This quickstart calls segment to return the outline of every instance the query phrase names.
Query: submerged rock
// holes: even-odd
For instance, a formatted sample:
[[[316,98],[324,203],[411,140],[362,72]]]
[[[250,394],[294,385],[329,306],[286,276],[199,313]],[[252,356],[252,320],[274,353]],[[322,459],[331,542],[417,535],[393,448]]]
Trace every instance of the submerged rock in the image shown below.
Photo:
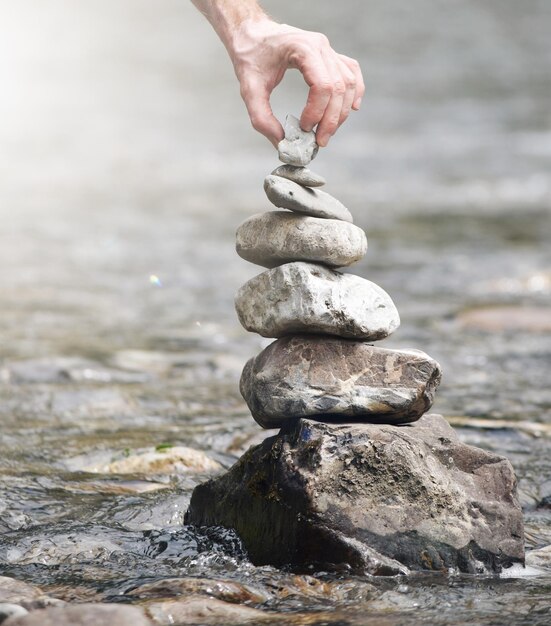
[[[353,222],[352,214],[341,202],[329,194],[322,191],[306,188],[290,180],[278,176],[270,175],[265,178],[264,189],[269,201],[277,207],[316,217]]]
[[[265,337],[281,337],[288,334],[305,333],[325,334],[373,341],[385,338],[397,329],[400,323],[399,314],[389,295],[379,286],[358,276],[341,273],[319,265],[300,262],[294,262],[274,268],[254,277],[239,289],[235,301],[236,310],[241,324],[249,331],[257,333]]]
[[[250,450],[224,475],[195,487],[185,522],[200,526],[223,526],[235,529],[241,537],[253,563],[331,569],[346,567],[358,572],[385,575],[417,570],[457,570],[470,573],[494,572],[524,561],[523,520],[516,493],[516,480],[509,461],[500,456],[462,443],[441,415],[426,415],[414,424],[402,426],[369,424],[331,424],[302,419]]]
[[[270,600],[273,596],[260,589],[231,580],[204,578],[167,578],[144,584],[130,590],[127,594],[141,599],[152,598],[173,598],[177,596],[197,596],[204,595],[211,596],[225,602],[262,604]]]
[[[351,223],[338,220],[318,218],[285,211],[277,211],[253,215],[238,227],[236,235],[236,248],[238,255],[250,262],[269,268],[295,261],[317,262],[332,267],[342,267],[351,265],[362,258],[367,250],[367,241],[364,231]]]
[[[209,624],[225,626],[247,624],[258,624],[268,620],[272,622],[278,619],[278,615],[271,613],[267,613],[255,608],[223,601],[212,597],[190,595],[177,598],[153,601],[147,601],[144,605],[146,612],[158,626],[165,626],[191,624],[199,624],[204,625]]]
[[[214,472],[219,471],[223,468],[218,462],[211,458],[202,451],[182,446],[171,446],[164,448],[134,454],[107,464],[91,466],[87,468],[88,471],[115,474],[173,474],[193,472]]]
[[[287,115],[284,129],[285,133],[285,137],[278,145],[278,152],[280,161],[284,163],[296,166],[306,166],[314,159],[318,151],[318,146],[315,140],[315,134],[313,131],[307,132],[302,130],[300,126],[300,122],[294,115]]]
[[[61,608],[57,607],[37,610],[23,616],[11,618],[4,622],[2,626],[130,626],[152,626],[152,622],[146,617],[140,608],[118,604],[100,604],[84,603],[75,605],[68,605]]]
[[[272,175],[279,176],[290,180],[300,185],[308,187],[319,187],[325,185],[326,181],[322,176],[313,172],[309,169],[305,167],[299,167],[285,164],[276,168],[272,173]]]
[[[302,417],[316,417],[334,421],[349,419],[367,422],[399,424],[414,421],[430,408],[441,377],[440,365],[423,352],[416,350],[393,350],[374,347],[366,343],[321,336],[296,335],[281,338],[271,344],[246,364],[241,377],[240,390],[255,420],[265,428],[276,428]]]

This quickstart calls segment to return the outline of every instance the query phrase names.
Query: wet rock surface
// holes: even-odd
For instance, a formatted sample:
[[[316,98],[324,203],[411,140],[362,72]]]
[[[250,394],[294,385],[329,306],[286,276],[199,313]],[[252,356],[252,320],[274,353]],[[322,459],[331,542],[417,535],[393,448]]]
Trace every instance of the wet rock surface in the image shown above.
[[[151,621],[145,616],[142,610],[136,607],[113,604],[98,604],[84,603],[79,605],[69,605],[65,607],[56,607],[38,610],[23,616],[11,618],[5,621],[3,626],[130,626],[153,626]]]
[[[238,626],[242,624],[260,624],[269,620],[278,622],[278,616],[249,606],[230,603],[212,597],[198,596],[188,596],[180,598],[147,601],[143,605],[147,615],[153,619],[154,623],[163,626],[198,624],[233,625]]]
[[[315,140],[315,134],[313,131],[307,132],[302,130],[300,126],[300,122],[294,115],[287,115],[284,129],[285,133],[285,137],[278,145],[279,159],[284,163],[295,166],[306,166],[314,159],[318,151],[318,146]]]
[[[279,176],[269,175],[264,179],[264,189],[270,202],[277,207],[316,217],[353,222],[352,214],[341,202],[329,194],[322,191],[308,188]]]
[[[238,227],[236,235],[236,251],[243,259],[268,268],[295,261],[316,262],[333,267],[342,267],[351,265],[361,259],[367,251],[367,240],[364,231],[353,224],[338,220],[326,219],[300,215],[290,212],[277,211],[254,215],[246,220]]]
[[[199,486],[194,491],[187,515],[188,522],[198,525],[221,525],[236,529],[243,540],[253,562],[263,564],[306,566],[313,563],[322,568],[346,565],[357,571],[381,574],[395,574],[406,569],[439,571],[453,569],[464,572],[498,572],[504,567],[524,561],[522,513],[516,496],[516,482],[511,465],[506,458],[463,444],[441,415],[426,415],[414,424],[403,426],[364,424],[332,424],[301,420],[251,450],[223,476]]]
[[[349,418],[365,421],[388,423],[402,423],[414,421],[430,408],[441,377],[439,364],[419,350],[392,350],[374,347],[366,343],[321,336],[299,335],[279,338],[246,364],[241,378],[240,389],[255,420],[265,428],[276,428],[302,417],[317,417],[336,421]]]
[[[314,333],[366,340],[376,340],[385,338],[397,329],[400,323],[399,314],[389,295],[378,285],[355,275],[341,273],[319,265],[297,262],[283,265],[265,272],[251,279],[237,291],[235,305],[240,322],[246,330],[268,337],[275,338],[294,333]]]
[[[305,187],[319,187],[325,185],[326,182],[324,178],[318,174],[305,167],[298,167],[290,165],[281,165],[272,171],[272,175],[285,178]]]

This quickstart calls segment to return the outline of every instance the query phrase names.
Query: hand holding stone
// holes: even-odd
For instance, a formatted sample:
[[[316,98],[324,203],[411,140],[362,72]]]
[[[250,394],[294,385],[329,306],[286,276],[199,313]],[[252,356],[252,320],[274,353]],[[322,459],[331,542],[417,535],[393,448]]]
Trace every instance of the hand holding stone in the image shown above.
[[[351,110],[358,110],[365,91],[361,70],[357,61],[334,51],[324,34],[306,31],[283,24],[279,24],[264,16],[257,19],[249,19],[242,22],[240,28],[236,29],[227,45],[241,88],[241,94],[247,108],[253,127],[265,136],[276,146],[283,138],[284,134],[281,125],[274,115],[269,102],[271,93],[281,81],[289,68],[299,69],[310,89],[306,104],[300,119],[300,127],[309,133],[317,124],[316,141],[319,146],[325,147],[338,128],[348,117]]]

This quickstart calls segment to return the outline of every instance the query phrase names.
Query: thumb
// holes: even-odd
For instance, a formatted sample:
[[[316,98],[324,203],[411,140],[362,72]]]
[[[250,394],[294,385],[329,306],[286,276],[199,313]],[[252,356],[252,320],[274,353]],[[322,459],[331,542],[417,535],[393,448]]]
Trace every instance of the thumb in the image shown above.
[[[284,138],[284,132],[281,124],[274,115],[269,102],[270,93],[265,84],[261,80],[244,78],[241,83],[241,95],[245,103],[253,128],[268,138],[275,147]]]

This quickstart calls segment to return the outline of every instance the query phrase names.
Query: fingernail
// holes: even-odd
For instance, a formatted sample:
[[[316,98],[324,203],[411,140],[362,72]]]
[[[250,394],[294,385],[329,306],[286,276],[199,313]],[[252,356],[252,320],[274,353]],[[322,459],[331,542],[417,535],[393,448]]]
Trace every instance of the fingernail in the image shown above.
[[[356,111],[357,110],[360,108],[362,100],[362,98],[360,97],[354,102],[353,107]]]

